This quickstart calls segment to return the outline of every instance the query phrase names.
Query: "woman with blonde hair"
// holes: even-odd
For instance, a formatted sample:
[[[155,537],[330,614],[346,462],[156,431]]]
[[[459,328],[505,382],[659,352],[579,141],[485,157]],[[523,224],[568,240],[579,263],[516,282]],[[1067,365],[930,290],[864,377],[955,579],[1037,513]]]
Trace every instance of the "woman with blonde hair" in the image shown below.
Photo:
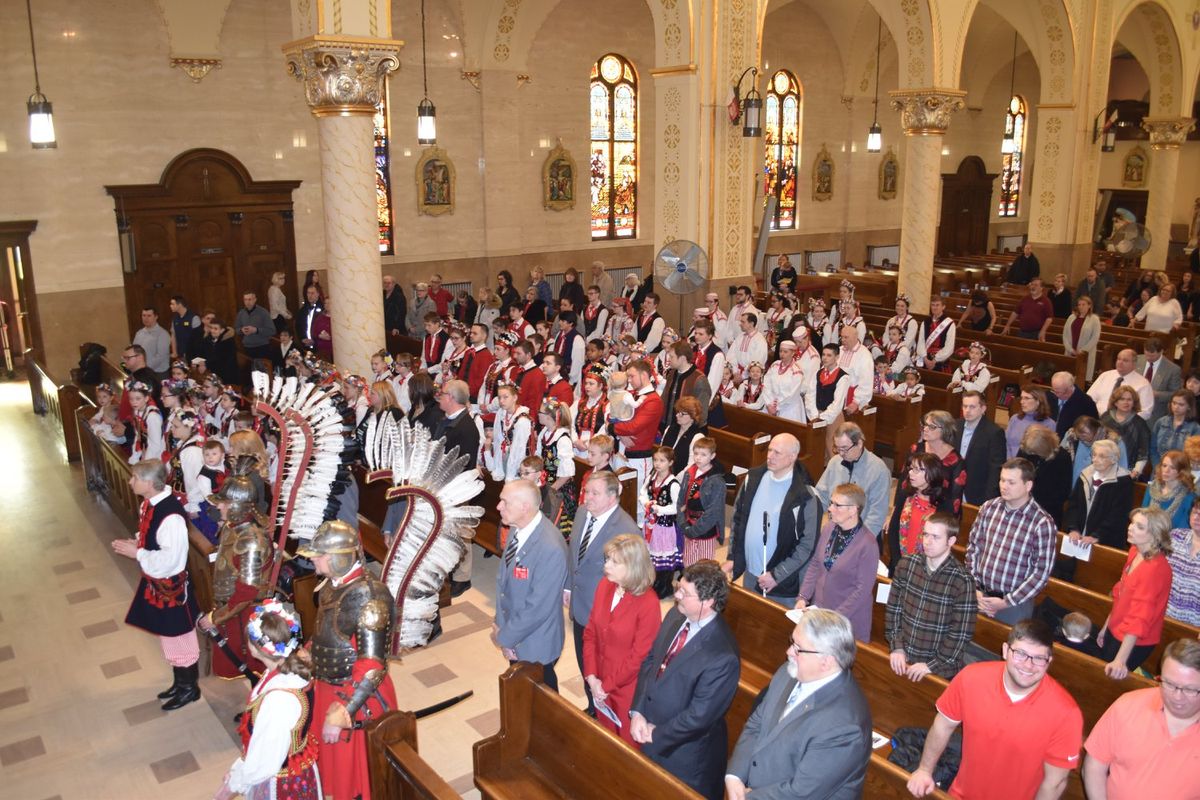
[[[604,548],[604,579],[597,585],[591,614],[583,634],[583,674],[598,708],[607,707],[620,722],[615,724],[601,709],[596,718],[601,724],[617,733],[633,747],[638,748],[631,735],[629,713],[641,664],[649,653],[661,623],[661,611],[658,596],[648,588],[654,583],[655,572],[647,545],[642,537],[632,534],[621,534],[608,541]]]
[[[1075,311],[1065,320],[1062,337],[1066,356],[1073,356],[1080,352],[1087,353],[1087,378],[1090,382],[1094,376],[1096,356],[1101,329],[1100,319],[1094,311],[1091,297],[1080,295],[1075,304]]]
[[[1171,450],[1164,453],[1157,467],[1155,476],[1149,483],[1145,492],[1142,507],[1158,508],[1167,513],[1171,520],[1172,528],[1188,528],[1191,509],[1194,503],[1195,483],[1189,468],[1190,464],[1185,454],[1179,450]]]
[[[292,319],[292,315],[288,310],[286,297],[282,289],[286,281],[285,273],[276,271],[272,274],[267,292],[269,313],[273,320],[277,334],[288,327],[288,321]]]
[[[1101,650],[1101,659],[1107,662],[1103,670],[1112,679],[1121,680],[1143,663],[1160,641],[1172,580],[1172,570],[1167,558],[1172,552],[1170,516],[1160,509],[1144,508],[1132,511],[1128,516],[1127,540],[1130,545],[1127,560],[1120,579],[1112,590],[1113,603],[1111,612],[1100,629],[1096,641]]]
[[[1127,464],[1131,464],[1130,471],[1136,481],[1141,479],[1149,460],[1151,434],[1147,420],[1140,416],[1141,404],[1137,391],[1128,383],[1115,388],[1111,394],[1108,409],[1100,419],[1101,423],[1118,434],[1125,447]]]

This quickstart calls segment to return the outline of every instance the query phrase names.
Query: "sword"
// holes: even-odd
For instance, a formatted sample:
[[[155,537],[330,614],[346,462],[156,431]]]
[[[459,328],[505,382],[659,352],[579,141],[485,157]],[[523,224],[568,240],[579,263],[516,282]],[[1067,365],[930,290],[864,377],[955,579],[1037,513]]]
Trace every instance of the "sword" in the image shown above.
[[[222,634],[217,626],[213,625],[211,629],[200,628],[209,636],[235,667],[249,682],[252,689],[256,686],[262,676],[255,672],[232,650],[228,643],[228,639]]]
[[[463,701],[473,696],[473,690],[469,690],[463,693],[412,712],[417,720],[431,715],[454,706]],[[370,719],[369,709],[363,709],[367,719],[352,722],[351,730],[361,730]],[[375,696],[380,703],[385,713],[389,710],[381,695],[376,691]],[[346,703],[346,698],[339,693],[339,697]]]

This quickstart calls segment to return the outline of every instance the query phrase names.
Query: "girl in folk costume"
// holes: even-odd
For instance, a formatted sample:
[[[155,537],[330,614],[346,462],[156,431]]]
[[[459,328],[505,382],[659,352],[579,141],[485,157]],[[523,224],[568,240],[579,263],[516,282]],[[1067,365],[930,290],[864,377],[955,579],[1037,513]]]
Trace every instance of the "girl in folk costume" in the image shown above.
[[[851,300],[841,302],[837,325],[838,331],[846,327],[854,327],[859,335],[859,341],[870,348],[873,343],[862,315],[857,301]]]
[[[807,315],[807,323],[812,332],[812,346],[819,348],[826,342],[837,342],[836,328],[833,320],[827,314],[825,300],[818,298],[810,298],[808,302],[810,311]]]
[[[840,325],[842,314],[847,311],[846,304],[853,303],[856,311],[857,303],[855,296],[856,287],[849,279],[843,279],[840,283],[838,290],[838,300],[833,306],[830,313]]]
[[[358,375],[351,375],[342,381],[342,393],[345,398],[347,406],[354,410],[354,426],[356,430],[362,424],[370,409],[368,385],[366,379]]]
[[[912,364],[912,354],[909,346],[905,343],[903,329],[897,325],[889,325],[887,329],[887,342],[880,355],[884,360],[890,379],[895,380],[906,368]]]
[[[632,350],[638,343],[635,337],[629,334],[626,334],[616,339],[613,345],[615,360],[615,369],[619,371],[625,369],[634,360],[632,356]]]
[[[518,478],[521,461],[532,453],[534,444],[533,427],[528,408],[518,405],[518,386],[506,383],[500,385],[498,392],[499,408],[496,414],[492,438],[492,447],[487,466],[494,480],[503,481]]]
[[[592,437],[604,434],[607,429],[607,403],[606,390],[607,386],[606,371],[601,369],[590,369],[584,372],[582,395],[570,409],[573,422],[572,427],[572,442],[576,457],[585,458],[587,454],[588,444]]]
[[[160,393],[163,413],[168,416],[175,410],[188,407],[189,403],[188,398],[189,387],[186,381],[167,380],[163,381]]]
[[[234,389],[221,387],[219,395],[216,401],[214,413],[206,421],[209,425],[209,435],[227,441],[232,429],[233,420],[239,410],[240,396]]]
[[[408,384],[412,376],[413,357],[405,352],[396,356],[391,365],[393,376],[390,381],[396,401],[398,406],[406,416],[411,412],[411,398],[408,388]]]
[[[649,550],[656,574],[654,586],[657,595],[661,598],[669,597],[673,591],[673,577],[683,566],[679,528],[676,523],[679,503],[680,481],[673,472],[674,452],[673,448],[660,446],[656,448],[652,457],[653,470],[639,493],[639,503],[644,511],[643,533]]]
[[[239,726],[243,754],[232,765],[215,800],[320,800],[323,796],[317,767],[318,737],[311,715],[313,701],[312,668],[308,658],[300,651],[301,633],[299,616],[290,605],[270,599],[255,607],[246,629],[250,649],[268,669],[251,690]]]
[[[631,336],[635,338],[636,327],[633,317],[632,307],[628,299],[623,297],[616,297],[611,304],[611,314],[607,324],[606,335],[615,342],[626,336]]]
[[[693,442],[693,464],[680,473],[681,493],[677,510],[682,519],[678,521],[683,542],[682,563],[685,568],[702,559],[714,559],[717,546],[723,543],[726,484],[723,465],[716,459],[716,442],[708,437],[700,437]]]
[[[956,329],[955,324],[945,313],[944,299],[936,294],[930,298],[930,316],[920,324],[915,362],[917,366],[944,372],[949,372],[948,360],[954,351]]]
[[[763,410],[765,403],[763,392],[765,386],[764,379],[765,371],[761,363],[753,362],[748,366],[748,378],[740,385],[736,405],[752,410]]]
[[[985,393],[991,381],[991,374],[987,366],[989,355],[987,348],[980,342],[971,342],[968,351],[968,360],[963,362],[955,371],[948,386],[952,390],[960,387],[965,391],[972,390]]]
[[[189,517],[194,525],[210,543],[216,545],[219,540],[219,531],[220,523],[208,513],[211,506],[207,498],[218,493],[224,484],[226,477],[225,448],[221,442],[215,439],[210,439],[204,443],[202,450],[203,465],[197,477],[197,494],[201,498],[194,514],[189,512]]]
[[[875,359],[875,369],[872,393],[875,395],[887,395],[895,388],[896,384],[890,371],[888,365],[884,356],[880,356]]]
[[[822,346],[821,357],[822,368],[813,375],[805,395],[807,413],[809,422],[822,421],[831,425],[841,417],[848,396],[850,385],[849,376],[837,365],[840,349],[838,345],[830,343]]]
[[[663,331],[661,339],[661,350],[654,358],[652,362],[656,373],[659,375],[665,375],[668,370],[671,369],[670,360],[674,356],[669,351],[672,346],[680,340],[680,336],[674,328],[666,327]]]
[[[110,384],[106,383],[100,383],[94,388],[98,407],[96,412],[89,420],[89,424],[92,430],[98,437],[110,442],[119,443],[124,441],[124,435],[118,435],[115,430],[119,429],[123,432],[123,428],[118,420],[118,404],[114,399],[115,394]]]
[[[466,380],[466,376],[462,369],[463,360],[469,348],[466,333],[466,328],[460,323],[454,322],[449,325],[449,345],[445,350],[438,379],[439,386],[452,379],[459,379]]]
[[[770,301],[771,305],[766,317],[767,323],[767,335],[769,347],[773,351],[791,329],[791,324],[793,316],[793,311],[790,307],[788,298],[783,292],[773,292]]]
[[[381,349],[370,356],[370,365],[372,372],[372,382],[384,380],[390,380],[392,376],[393,359],[386,349]]]
[[[726,363],[722,373],[722,378],[716,390],[715,395],[720,398],[722,403],[728,403],[736,405],[740,399],[741,392],[740,387],[736,384],[732,367]],[[712,423],[711,416],[710,411],[710,423]]]
[[[539,410],[538,418],[541,429],[537,439],[539,451],[544,463],[548,485],[557,495],[557,514],[550,519],[562,532],[564,539],[569,537],[578,505],[573,479],[575,474],[574,453],[571,441],[571,420],[569,406],[549,397]]]
[[[896,314],[887,321],[885,328],[889,329],[893,326],[900,328],[902,333],[902,342],[911,354],[917,346],[919,323],[909,312],[911,300],[907,294],[902,293],[897,296],[895,307]]]
[[[540,365],[543,357],[549,351],[549,343],[551,340],[551,333],[552,323],[547,320],[540,320],[535,326],[535,336],[529,338],[533,341],[537,340],[537,345],[534,356],[536,362]]]
[[[926,388],[920,382],[920,374],[918,369],[914,367],[907,367],[902,374],[902,380],[887,395],[897,399],[907,400],[924,398]]]
[[[167,465],[171,481],[177,491],[182,490],[186,497],[185,508],[190,516],[199,512],[199,504],[207,495],[202,495],[199,477],[204,461],[202,448],[205,441],[198,416],[192,411],[184,409],[176,409],[169,418],[169,425],[173,437],[178,444],[171,452],[164,451],[163,460]]]
[[[165,448],[163,414],[154,402],[151,387],[140,381],[133,380],[127,383],[125,388],[133,414],[131,421],[134,429],[132,452],[128,463],[135,464],[143,460],[152,461],[161,459]]]
[[[495,359],[486,372],[476,399],[477,410],[487,424],[492,422],[496,413],[499,409],[498,391],[500,384],[512,382],[516,368],[511,358],[512,347],[516,344],[516,338],[512,333],[505,332],[495,335]]]

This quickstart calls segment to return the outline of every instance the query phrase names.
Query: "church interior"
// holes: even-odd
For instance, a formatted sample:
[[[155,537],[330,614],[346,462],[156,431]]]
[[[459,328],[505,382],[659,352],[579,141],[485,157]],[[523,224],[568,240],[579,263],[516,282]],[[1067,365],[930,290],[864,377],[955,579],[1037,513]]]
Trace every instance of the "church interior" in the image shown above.
[[[367,375],[372,354],[391,343],[378,293],[384,275],[408,293],[432,276],[474,297],[505,270],[523,293],[531,270],[541,270],[557,292],[567,269],[656,278],[666,324],[685,332],[710,291],[727,307],[739,285],[765,291],[778,257],[786,255],[802,274],[864,275],[863,306],[889,318],[896,294],[907,294],[913,314],[928,315],[931,299],[984,285],[979,273],[1032,245],[1047,284],[1059,272],[1073,288],[1104,249],[1118,208],[1130,212],[1150,246],[1120,269],[1185,272],[1200,235],[1200,0],[453,0],[117,0],[107,3],[0,0],[0,64],[8,78],[0,115],[0,303],[9,381],[0,381],[5,563],[0,595],[0,794],[31,799],[209,797],[240,751],[233,718],[245,701],[245,683],[204,676],[202,701],[170,715],[159,711],[160,655],[153,639],[121,623],[139,570],[108,547],[137,523],[132,497],[100,496],[79,441],[30,415],[30,395],[69,429],[91,400],[75,391],[73,408],[62,401],[85,342],[100,343],[115,361],[151,306],[166,321],[170,298],[181,293],[232,321],[247,290],[264,299],[276,271],[293,312],[312,271],[328,294],[334,364]],[[442,636],[389,666],[402,709],[424,707],[470,690],[474,696],[419,722],[419,756],[458,796],[479,797],[471,745],[501,730],[497,680],[508,664],[490,640],[499,558],[483,559],[477,546],[472,589],[442,610]],[[677,240],[699,245],[702,281],[681,293],[663,289],[659,250]],[[588,703],[568,637],[559,671],[561,696],[579,708]],[[30,144],[30,101],[53,104],[53,143]],[[93,453],[110,491],[129,478],[110,457]],[[884,780],[868,796],[909,796]],[[828,451],[810,456],[818,477]]]

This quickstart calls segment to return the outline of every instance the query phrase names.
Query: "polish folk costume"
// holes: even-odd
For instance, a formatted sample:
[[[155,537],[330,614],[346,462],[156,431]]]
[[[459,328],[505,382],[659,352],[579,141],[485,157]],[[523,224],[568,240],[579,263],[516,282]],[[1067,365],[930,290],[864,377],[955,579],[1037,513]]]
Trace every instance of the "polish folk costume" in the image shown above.
[[[571,442],[570,428],[555,428],[545,427],[538,436],[538,442],[548,484],[563,478],[573,478],[575,474],[574,454]],[[573,481],[567,481],[561,488],[553,490],[557,496],[556,512],[550,519],[563,533],[564,539],[569,538],[578,506],[578,500]]]
[[[639,486],[644,485],[652,470],[652,455],[664,406],[662,399],[654,390],[653,386],[647,386],[640,389],[634,399],[635,408],[633,418],[626,420],[610,419],[610,427],[614,435],[622,439],[626,463],[637,472]],[[645,518],[644,509],[638,508],[638,525],[644,524]]]
[[[922,322],[919,329],[916,362],[917,366],[944,372],[949,372],[948,360],[954,352],[956,329],[955,323],[948,316],[944,315],[937,319],[930,317]]]
[[[680,485],[679,478],[672,474],[661,480],[653,473],[643,487],[643,510],[645,518],[643,530],[656,574],[663,578],[662,587],[656,576],[656,588],[661,596],[667,596],[661,590],[676,570],[682,569],[682,542],[676,522]]]

